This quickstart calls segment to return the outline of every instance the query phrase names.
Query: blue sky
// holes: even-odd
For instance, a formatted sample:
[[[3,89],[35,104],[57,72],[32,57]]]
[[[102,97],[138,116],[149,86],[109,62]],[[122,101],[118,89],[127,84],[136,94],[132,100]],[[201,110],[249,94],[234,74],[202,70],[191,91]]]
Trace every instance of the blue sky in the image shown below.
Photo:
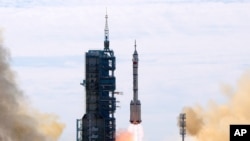
[[[176,140],[180,139],[177,123],[177,117],[184,106],[190,106],[198,104],[204,106],[212,99],[221,103],[225,101],[222,91],[222,86],[226,84],[236,86],[238,78],[245,72],[249,70],[250,64],[250,42],[249,38],[250,32],[250,3],[246,0],[236,1],[204,0],[182,0],[174,1],[170,0],[146,1],[139,0],[133,1],[101,1],[97,0],[90,2],[82,0],[56,0],[52,2],[48,0],[18,0],[11,2],[2,0],[0,6],[1,27],[3,32],[5,46],[10,50],[12,57],[12,66],[17,75],[17,80],[24,92],[29,98],[32,105],[41,111],[56,114],[67,125],[59,141],[75,140],[75,119],[83,117],[85,107],[85,89],[79,85],[84,77],[84,53],[91,49],[103,49],[105,14],[107,7],[109,18],[109,23],[111,47],[115,52],[117,59],[117,69],[115,73],[117,78],[117,91],[122,91],[124,95],[116,97],[120,102],[116,113],[117,123],[117,129],[127,129],[129,125],[129,104],[132,97],[132,55],[134,47],[134,40],[137,40],[139,59],[139,95],[142,105],[142,125],[144,129],[144,141],[150,141],[155,140],[159,141]]]

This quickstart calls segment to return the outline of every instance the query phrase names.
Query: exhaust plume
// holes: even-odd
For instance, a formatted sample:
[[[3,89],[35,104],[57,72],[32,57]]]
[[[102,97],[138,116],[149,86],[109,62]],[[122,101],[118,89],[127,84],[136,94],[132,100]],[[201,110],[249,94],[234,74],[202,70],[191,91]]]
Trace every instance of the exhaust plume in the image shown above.
[[[133,141],[143,141],[143,137],[144,135],[143,130],[143,126],[141,124],[133,125],[135,124],[130,124],[129,129],[128,127],[128,131],[132,133],[133,135]]]
[[[250,124],[250,114],[249,110],[250,106],[250,72],[247,72],[241,77],[235,90],[227,85],[223,87],[224,92],[228,98],[226,102],[222,104],[211,101],[208,105],[208,107],[194,106],[196,107],[186,107],[182,110],[186,113],[187,133],[192,136],[198,141],[225,141],[229,140],[229,124]]]
[[[143,126],[141,124],[133,125],[135,124],[130,124],[127,130],[119,130],[117,133],[116,137],[116,141],[142,141],[143,139],[144,134],[143,133]]]
[[[133,134],[130,132],[126,130],[119,130],[117,133],[116,137],[116,141],[134,141],[133,138]]]
[[[0,30],[0,123],[0,141],[56,141],[59,137],[62,132],[64,125],[57,121],[57,117],[53,115],[45,114],[41,113],[34,109],[30,107],[27,101],[25,96],[20,89],[17,84],[15,80],[15,74],[11,69],[9,64],[10,60],[10,55],[8,50],[3,47],[3,42]]]

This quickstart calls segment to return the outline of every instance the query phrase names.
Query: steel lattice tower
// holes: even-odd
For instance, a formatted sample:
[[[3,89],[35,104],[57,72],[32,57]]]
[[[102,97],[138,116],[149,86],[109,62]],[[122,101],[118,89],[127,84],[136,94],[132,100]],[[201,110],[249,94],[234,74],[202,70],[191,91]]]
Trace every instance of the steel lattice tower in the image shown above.
[[[106,20],[104,32],[104,50],[89,50],[85,55],[85,79],[81,85],[85,86],[86,92],[86,112],[82,119],[77,119],[77,141],[115,141],[116,125],[115,126],[116,121],[114,115],[116,108],[116,99],[114,95],[116,87],[116,79],[114,75],[114,72],[116,68],[116,59],[113,50],[109,50],[109,36],[108,21],[108,17],[106,13]]]
[[[185,113],[181,113],[179,116],[179,120],[180,134],[182,137],[182,141],[184,141],[184,140],[186,133],[186,114]]]

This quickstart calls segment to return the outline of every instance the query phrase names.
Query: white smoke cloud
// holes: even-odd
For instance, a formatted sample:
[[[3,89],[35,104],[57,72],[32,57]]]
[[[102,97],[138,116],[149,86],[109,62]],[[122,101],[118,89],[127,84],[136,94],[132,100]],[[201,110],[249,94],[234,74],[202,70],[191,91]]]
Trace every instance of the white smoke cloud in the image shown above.
[[[250,97],[250,72],[247,72],[241,77],[235,90],[228,86],[225,88],[226,90],[227,101],[224,103],[219,103],[214,101],[210,101],[207,107],[198,106],[190,107],[185,107],[184,112],[186,113],[187,129],[187,133],[192,136],[198,141],[224,141],[229,140],[229,124],[249,124],[250,120],[250,116],[249,112],[250,102],[249,95]]]
[[[0,129],[0,141],[56,141],[62,132],[64,125],[58,121],[56,116],[48,114],[41,113],[29,106],[26,99],[27,98],[23,93],[18,86],[16,82],[15,74],[10,67],[9,62],[10,64],[10,55],[8,50],[3,47],[3,42],[2,37],[0,32],[0,114],[0,122],[1,120]]]

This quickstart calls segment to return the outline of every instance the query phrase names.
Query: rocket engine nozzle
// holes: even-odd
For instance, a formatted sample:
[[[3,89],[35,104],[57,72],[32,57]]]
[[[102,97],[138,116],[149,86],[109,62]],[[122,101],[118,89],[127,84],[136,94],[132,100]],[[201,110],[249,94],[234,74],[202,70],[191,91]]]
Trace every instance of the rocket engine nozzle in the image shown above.
[[[141,122],[141,104],[139,100],[135,102],[133,101],[131,101],[130,106],[130,123],[132,124],[136,124],[134,125],[142,123]]]

